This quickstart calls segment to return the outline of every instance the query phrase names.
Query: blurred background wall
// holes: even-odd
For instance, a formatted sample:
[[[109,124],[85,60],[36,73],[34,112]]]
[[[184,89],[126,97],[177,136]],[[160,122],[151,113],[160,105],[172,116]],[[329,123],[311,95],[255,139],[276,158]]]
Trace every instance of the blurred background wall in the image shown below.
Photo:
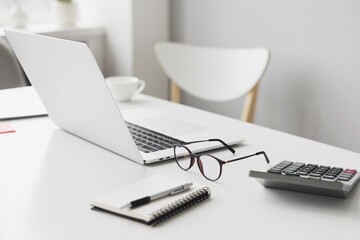
[[[210,46],[225,47],[268,47],[272,54],[270,64],[260,86],[260,91],[255,119],[255,123],[261,125],[355,151],[360,152],[360,16],[360,2],[353,0],[338,1],[334,0],[296,0],[292,1],[282,0],[225,0],[179,0],[170,2],[170,14],[171,18],[170,33],[171,40],[186,43]],[[241,112],[239,108],[241,100],[223,104],[211,104],[205,103],[188,95],[183,95],[183,101],[189,104],[238,118]]]
[[[268,47],[272,54],[268,69],[261,83],[255,119],[256,124],[283,131],[354,151],[360,152],[360,70],[360,1],[352,0],[320,0],[316,1],[304,0],[225,0],[120,0],[76,0],[79,6],[80,22],[89,25],[104,27],[105,33],[104,59],[106,63],[103,71],[105,76],[120,75],[134,75],[146,80],[147,86],[144,93],[165,99],[169,98],[169,81],[160,69],[153,52],[153,45],[158,41],[168,40],[199,45],[219,47]],[[216,103],[204,102],[183,93],[182,98],[183,103],[236,118],[240,118],[242,98],[234,102]],[[36,9],[45,11],[37,17],[32,19],[31,24],[35,24],[49,15],[50,4],[56,0],[20,0],[26,10]],[[0,0],[0,25],[6,25],[5,15],[12,4],[12,0]]]

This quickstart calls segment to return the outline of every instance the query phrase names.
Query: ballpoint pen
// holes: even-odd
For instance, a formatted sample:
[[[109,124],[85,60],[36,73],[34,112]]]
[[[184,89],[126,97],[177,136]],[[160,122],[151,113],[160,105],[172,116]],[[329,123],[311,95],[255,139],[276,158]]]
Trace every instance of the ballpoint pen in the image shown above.
[[[192,186],[192,183],[187,183],[182,185],[163,191],[158,193],[150,196],[147,196],[133,201],[120,208],[134,208],[148,203],[152,201],[163,197],[168,196],[174,195],[187,190]]]

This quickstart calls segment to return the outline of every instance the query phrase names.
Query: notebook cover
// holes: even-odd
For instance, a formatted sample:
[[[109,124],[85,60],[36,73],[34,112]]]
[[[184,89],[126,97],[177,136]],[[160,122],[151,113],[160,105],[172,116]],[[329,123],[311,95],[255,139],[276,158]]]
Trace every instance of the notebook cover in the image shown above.
[[[4,133],[8,133],[15,132],[14,128],[9,124],[7,123],[0,123],[0,134]]]
[[[147,196],[152,195],[177,186],[187,183],[187,182],[156,175],[125,187],[101,197],[94,200],[91,204],[93,206],[92,210],[101,210],[133,220],[151,225],[157,224],[181,211],[186,209],[203,200],[210,196],[210,189],[206,187],[206,191],[200,186],[194,186],[187,191],[175,195],[162,198],[151,202],[142,206],[130,209],[131,208],[121,208],[125,205],[134,200]],[[198,189],[202,189],[201,193]]]

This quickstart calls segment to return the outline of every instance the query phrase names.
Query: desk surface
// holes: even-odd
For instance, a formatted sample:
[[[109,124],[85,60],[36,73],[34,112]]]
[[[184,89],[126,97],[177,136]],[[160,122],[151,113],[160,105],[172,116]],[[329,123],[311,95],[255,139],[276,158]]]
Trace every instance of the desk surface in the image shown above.
[[[142,239],[240,239],[277,239],[281,238],[302,239],[306,237],[313,239],[360,239],[360,190],[358,185],[347,200],[264,188],[254,179],[247,177],[250,169],[264,169],[268,167],[260,156],[246,161],[233,163],[224,166],[222,178],[214,183],[203,178],[196,167],[188,172],[183,171],[172,161],[145,166],[140,165],[63,131],[59,129],[46,117],[9,121],[17,133],[0,134],[0,240],[15,239]],[[104,213],[90,210],[90,203],[92,199],[154,174],[159,174],[209,186],[212,191],[211,199],[157,227],[151,227],[119,217]],[[262,127],[213,114],[142,95],[130,104],[153,106],[175,114],[180,118],[191,116],[194,121],[200,121],[209,126],[221,124],[247,139],[244,145],[236,147],[237,154],[241,155],[260,150],[266,151],[273,164],[285,160],[309,162],[360,169],[360,155],[356,153]],[[215,154],[226,158],[228,153],[221,151]]]

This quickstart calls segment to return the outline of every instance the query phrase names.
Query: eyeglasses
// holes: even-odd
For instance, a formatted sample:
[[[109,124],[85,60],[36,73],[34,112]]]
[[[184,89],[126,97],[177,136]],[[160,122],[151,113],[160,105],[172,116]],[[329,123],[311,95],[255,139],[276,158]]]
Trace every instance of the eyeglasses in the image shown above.
[[[220,139],[210,139],[208,140],[204,140],[189,142],[179,145],[174,145],[174,154],[177,165],[182,169],[186,171],[190,169],[194,164],[196,159],[196,161],[199,169],[203,176],[208,180],[215,181],[219,179],[222,173],[222,169],[223,165],[228,163],[245,159],[254,156],[260,155],[264,155],[266,161],[269,165],[269,159],[264,151],[258,152],[257,153],[226,161],[220,159],[212,155],[208,154],[196,154],[192,153],[190,149],[184,145],[187,145],[210,141],[210,142],[217,141],[223,144],[227,149],[233,153],[235,153],[235,150]]]

